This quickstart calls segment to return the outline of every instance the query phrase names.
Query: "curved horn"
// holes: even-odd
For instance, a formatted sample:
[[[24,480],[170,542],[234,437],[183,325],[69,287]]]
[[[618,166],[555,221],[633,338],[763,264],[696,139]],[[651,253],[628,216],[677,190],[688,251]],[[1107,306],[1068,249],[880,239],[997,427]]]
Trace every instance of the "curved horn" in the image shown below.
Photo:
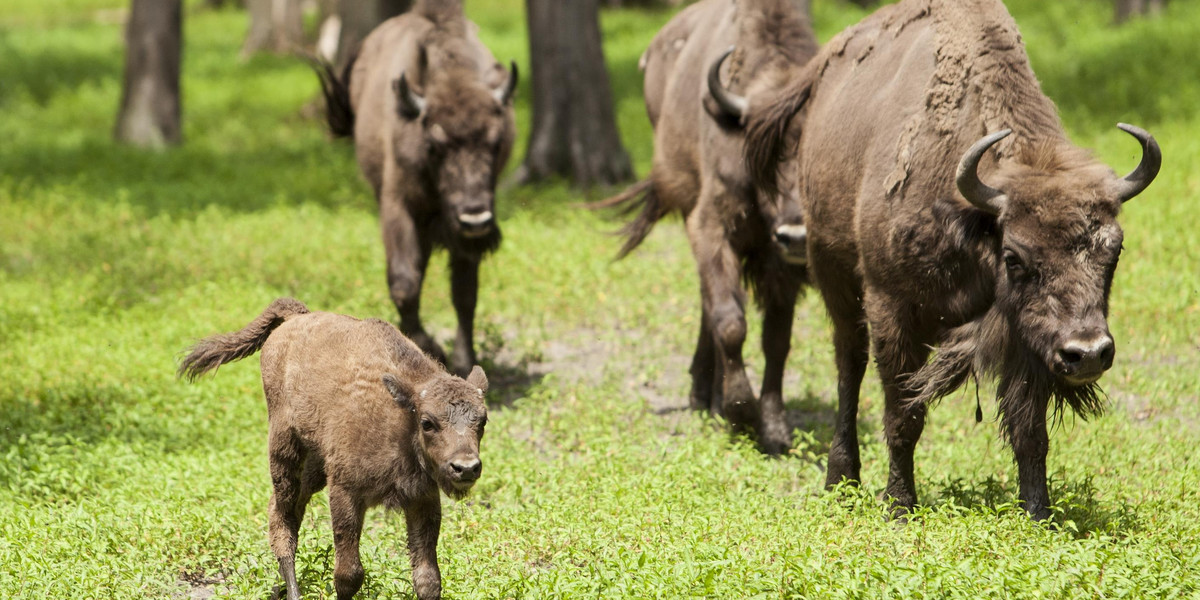
[[[720,69],[722,64],[736,48],[731,46],[712,64],[709,70],[707,80],[709,91],[719,107],[727,115],[736,119],[740,123],[744,122],[748,108],[748,102],[744,97],[731,93],[722,86],[720,80]]]
[[[397,97],[399,111],[402,116],[409,119],[415,118],[424,112],[426,107],[426,103],[424,98],[414,92],[410,87],[407,81],[406,74],[402,72],[399,78],[393,82],[393,87]]]
[[[512,99],[519,80],[519,72],[516,62],[510,60],[510,65],[509,76],[504,85],[493,92],[495,99],[502,105],[507,105]]]
[[[978,177],[977,168],[982,157],[990,147],[1011,133],[1011,129],[1005,129],[982,138],[969,148],[961,159],[957,169],[956,178],[956,185],[963,197],[976,207],[993,215],[998,216],[1006,200],[1002,192],[983,183]]]
[[[1138,127],[1123,123],[1118,123],[1118,128],[1128,133],[1137,139],[1142,146],[1143,154],[1141,161],[1135,169],[1116,184],[1116,193],[1122,203],[1136,196],[1146,189],[1158,174],[1162,160],[1161,151],[1154,137],[1146,131]]]

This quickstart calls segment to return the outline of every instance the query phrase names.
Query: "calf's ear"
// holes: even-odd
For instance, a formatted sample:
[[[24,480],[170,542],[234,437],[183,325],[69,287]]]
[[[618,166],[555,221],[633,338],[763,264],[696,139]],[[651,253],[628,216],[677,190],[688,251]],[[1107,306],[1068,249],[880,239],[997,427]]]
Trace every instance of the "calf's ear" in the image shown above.
[[[402,409],[410,411],[416,410],[409,391],[393,374],[384,374],[382,377],[382,382],[395,401]]]
[[[488,380],[482,368],[479,365],[475,365],[466,379],[466,381],[479,389],[482,393],[486,393],[488,389]]]

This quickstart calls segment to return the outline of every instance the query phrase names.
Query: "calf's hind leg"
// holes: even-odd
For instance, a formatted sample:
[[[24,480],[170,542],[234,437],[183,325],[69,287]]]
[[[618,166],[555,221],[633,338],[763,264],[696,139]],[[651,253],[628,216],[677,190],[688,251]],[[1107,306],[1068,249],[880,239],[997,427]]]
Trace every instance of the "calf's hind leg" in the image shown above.
[[[299,591],[295,571],[295,557],[299,527],[304,508],[300,501],[303,496],[301,474],[304,462],[304,448],[289,430],[273,428],[269,434],[269,461],[273,487],[273,492],[270,499],[268,528],[271,548],[279,563],[279,571],[284,581],[288,600],[299,600]]]

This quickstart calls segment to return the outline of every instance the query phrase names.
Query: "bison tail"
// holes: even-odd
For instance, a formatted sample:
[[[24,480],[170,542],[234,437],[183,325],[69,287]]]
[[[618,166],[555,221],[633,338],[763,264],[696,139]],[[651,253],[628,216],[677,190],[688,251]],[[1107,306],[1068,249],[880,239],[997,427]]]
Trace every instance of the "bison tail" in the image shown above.
[[[652,178],[647,178],[631,186],[616,196],[588,205],[591,209],[601,209],[616,208],[623,216],[637,212],[636,216],[617,232],[627,239],[615,258],[619,261],[641,244],[656,224],[666,213],[655,191]]]
[[[756,186],[767,194],[774,195],[778,193],[778,169],[786,152],[795,152],[796,148],[786,148],[785,143],[792,119],[806,104],[811,94],[813,82],[813,67],[811,62],[798,77],[769,98],[761,109],[751,111],[748,117],[744,144],[746,164]]]
[[[270,304],[266,310],[240,331],[208,337],[197,343],[183,360],[177,372],[178,377],[191,381],[224,364],[245,358],[257,352],[267,340],[271,332],[291,316],[309,313],[308,309],[303,303],[291,298],[279,298]]]
[[[333,66],[323,59],[309,58],[310,65],[316,73],[320,81],[322,94],[325,100],[326,110],[326,120],[334,137],[340,138],[353,136],[355,117],[351,103],[349,89],[351,72],[357,55],[350,57],[340,79],[336,74]]]

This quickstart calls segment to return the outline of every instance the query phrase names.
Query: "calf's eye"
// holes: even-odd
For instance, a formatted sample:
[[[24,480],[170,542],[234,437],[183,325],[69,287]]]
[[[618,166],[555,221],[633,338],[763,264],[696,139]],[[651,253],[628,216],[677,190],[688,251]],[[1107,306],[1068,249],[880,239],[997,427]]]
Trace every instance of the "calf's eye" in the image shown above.
[[[432,420],[428,418],[422,418],[421,425],[422,429],[426,432],[432,432],[437,429],[436,423]]]

